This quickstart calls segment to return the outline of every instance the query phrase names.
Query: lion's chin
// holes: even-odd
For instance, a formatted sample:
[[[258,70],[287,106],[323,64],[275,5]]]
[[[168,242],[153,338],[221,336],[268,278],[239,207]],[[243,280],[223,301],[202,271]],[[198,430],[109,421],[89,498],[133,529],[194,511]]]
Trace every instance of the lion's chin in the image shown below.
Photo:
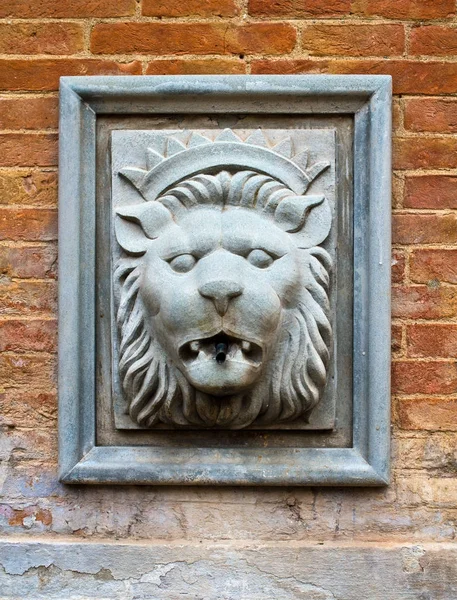
[[[188,380],[197,389],[205,393],[216,396],[225,396],[235,394],[247,389],[255,383],[261,372],[263,352],[261,347],[257,343],[230,336],[222,332],[217,335],[187,342],[179,350],[179,355],[182,361],[183,369]]]

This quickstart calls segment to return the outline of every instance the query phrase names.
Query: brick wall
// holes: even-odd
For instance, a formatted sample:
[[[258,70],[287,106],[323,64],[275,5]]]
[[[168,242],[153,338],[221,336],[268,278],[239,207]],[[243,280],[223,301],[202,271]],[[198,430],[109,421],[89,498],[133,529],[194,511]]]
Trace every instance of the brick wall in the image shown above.
[[[73,539],[113,538],[171,540],[329,541],[444,542],[455,538],[457,515],[457,25],[455,0],[72,0],[0,0],[0,393],[1,413],[0,462],[0,531],[30,540],[51,536],[69,536]],[[293,489],[65,488],[56,482],[56,294],[57,88],[60,75],[246,73],[392,73],[394,86],[393,317],[393,484],[385,490],[347,489]]]

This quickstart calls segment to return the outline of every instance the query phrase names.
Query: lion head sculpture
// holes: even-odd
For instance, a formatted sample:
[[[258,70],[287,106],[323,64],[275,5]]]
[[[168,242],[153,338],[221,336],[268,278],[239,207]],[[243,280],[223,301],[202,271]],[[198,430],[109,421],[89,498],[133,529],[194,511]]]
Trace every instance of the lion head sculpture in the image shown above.
[[[293,175],[281,178],[271,176],[266,165],[259,169],[260,160],[242,156],[249,145],[238,140],[201,143],[198,148],[208,154],[207,164],[187,168],[188,176],[170,175],[171,164],[164,169],[162,160],[155,167],[157,177],[133,168],[121,173],[133,183],[144,199],[140,203],[116,208],[116,237],[125,254],[116,262],[114,279],[119,337],[119,372],[131,419],[140,425],[150,427],[160,422],[175,426],[243,428],[249,425],[270,425],[307,417],[319,401],[326,383],[332,337],[328,296],[331,266],[330,255],[318,245],[329,235],[332,214],[325,196],[297,194],[297,186],[310,184],[309,172],[287,165]],[[192,163],[185,150],[180,151],[182,163]],[[277,154],[268,149],[255,148],[263,153]],[[160,184],[160,166],[165,173]]]

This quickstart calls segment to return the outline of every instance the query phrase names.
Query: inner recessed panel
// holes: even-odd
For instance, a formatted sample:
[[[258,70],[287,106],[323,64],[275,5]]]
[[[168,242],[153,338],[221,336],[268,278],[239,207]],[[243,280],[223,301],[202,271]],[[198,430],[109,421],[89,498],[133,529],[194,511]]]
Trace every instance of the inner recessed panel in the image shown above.
[[[112,349],[113,409],[117,429],[181,428],[202,429],[292,429],[331,430],[335,427],[336,383],[335,357],[336,249],[338,233],[337,197],[336,128],[285,129],[264,127],[250,128],[115,130],[111,132],[112,200],[112,264],[113,282]]]

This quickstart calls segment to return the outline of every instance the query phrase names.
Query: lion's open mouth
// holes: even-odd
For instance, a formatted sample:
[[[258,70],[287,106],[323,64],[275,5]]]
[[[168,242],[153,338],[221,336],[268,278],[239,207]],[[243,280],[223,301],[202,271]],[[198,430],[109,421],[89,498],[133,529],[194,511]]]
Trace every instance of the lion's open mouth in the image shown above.
[[[182,360],[186,363],[197,361],[215,360],[219,366],[231,361],[249,363],[254,366],[260,366],[262,359],[262,350],[260,346],[253,342],[230,336],[222,332],[212,337],[190,341],[183,345],[179,350],[179,354]]]

